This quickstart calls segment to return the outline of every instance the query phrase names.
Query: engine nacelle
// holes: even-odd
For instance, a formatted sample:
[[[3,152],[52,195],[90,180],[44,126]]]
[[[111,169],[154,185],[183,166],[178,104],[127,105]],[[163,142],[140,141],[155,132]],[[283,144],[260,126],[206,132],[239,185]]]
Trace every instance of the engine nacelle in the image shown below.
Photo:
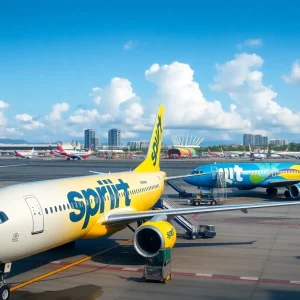
[[[143,257],[153,257],[157,255],[160,249],[165,248],[172,248],[176,241],[177,234],[175,228],[167,221],[162,220],[158,221],[148,221],[141,225],[135,232],[133,242],[135,250]]]
[[[289,191],[292,198],[300,198],[300,184],[293,184],[295,185],[291,185],[289,188]]]

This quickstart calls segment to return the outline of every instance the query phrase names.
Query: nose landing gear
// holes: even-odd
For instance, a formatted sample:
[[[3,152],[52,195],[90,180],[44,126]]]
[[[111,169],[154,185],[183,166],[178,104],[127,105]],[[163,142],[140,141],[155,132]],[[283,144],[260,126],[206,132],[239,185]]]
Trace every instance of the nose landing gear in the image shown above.
[[[11,269],[11,263],[7,263],[5,264],[0,264],[0,300],[8,300],[10,297],[10,286],[5,283],[5,277],[7,276]]]

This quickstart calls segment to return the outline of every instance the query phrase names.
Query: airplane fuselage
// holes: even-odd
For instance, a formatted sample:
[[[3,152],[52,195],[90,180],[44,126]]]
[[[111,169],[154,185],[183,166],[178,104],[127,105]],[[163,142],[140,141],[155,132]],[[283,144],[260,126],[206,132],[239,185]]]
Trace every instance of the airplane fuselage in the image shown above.
[[[269,180],[300,180],[300,164],[290,162],[292,163],[226,163],[205,165],[194,169],[192,173],[199,172],[199,173],[203,172],[205,175],[189,178],[185,178],[184,181],[195,186],[206,188],[214,188],[218,186],[216,178],[217,172],[223,172],[227,188],[244,188],[269,187]]]
[[[164,188],[164,172],[134,173],[133,171],[103,175],[95,175],[22,184],[1,188],[0,193],[1,204],[0,211],[0,220],[7,217],[6,221],[0,223],[1,246],[0,251],[0,263],[10,262],[19,259],[65,244],[80,238],[91,238],[104,237],[124,228],[124,225],[111,227],[100,224],[112,212],[117,212],[149,210],[160,198]]]

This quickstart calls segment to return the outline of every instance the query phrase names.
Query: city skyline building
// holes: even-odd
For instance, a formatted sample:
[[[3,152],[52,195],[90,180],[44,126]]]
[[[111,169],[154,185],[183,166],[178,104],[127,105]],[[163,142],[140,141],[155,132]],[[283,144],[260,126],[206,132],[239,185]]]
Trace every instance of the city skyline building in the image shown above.
[[[113,128],[108,131],[108,146],[121,146],[121,130],[119,129]]]
[[[243,137],[243,145],[246,146],[250,145],[251,146],[267,146],[268,144],[268,137],[266,136],[258,135],[248,134],[244,134]]]
[[[95,139],[95,131],[91,129],[86,129],[84,132],[84,138],[85,136],[84,142],[85,140],[84,145],[85,148],[90,148],[93,143]]]
[[[283,146],[288,145],[288,141],[284,139],[270,139],[270,144],[272,145],[279,146]]]
[[[245,146],[249,146],[247,145],[253,146],[254,144],[254,136],[251,134],[244,134],[243,137],[243,145]]]

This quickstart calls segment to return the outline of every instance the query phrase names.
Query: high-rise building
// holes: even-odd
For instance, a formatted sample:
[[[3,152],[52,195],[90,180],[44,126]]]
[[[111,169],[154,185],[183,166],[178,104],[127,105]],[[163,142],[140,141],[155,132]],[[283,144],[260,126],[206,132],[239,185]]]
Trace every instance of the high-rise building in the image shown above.
[[[254,145],[257,146],[267,146],[268,144],[268,137],[264,137],[261,135],[255,135],[254,138]]]
[[[269,144],[268,141],[268,137],[263,137],[263,141],[261,142],[263,142],[263,146],[267,146]]]
[[[121,146],[121,130],[113,128],[114,129],[109,130],[108,133],[108,146]]]
[[[99,147],[100,143],[100,142],[99,138],[97,138],[95,137],[92,142],[93,146],[94,144],[94,148],[95,148]]]
[[[243,137],[243,145],[246,146],[250,145],[250,146],[254,145],[255,146],[267,146],[268,144],[268,137],[263,137],[262,135],[244,134]]]
[[[87,129],[84,131],[85,141],[85,145],[84,143],[85,147],[84,145],[85,148],[90,148],[91,144],[92,145],[95,138],[95,131],[94,131],[91,129]]]
[[[246,146],[250,145],[250,146],[254,145],[254,136],[251,134],[244,134],[243,137],[243,145]]]
[[[277,146],[284,146],[288,144],[287,140],[279,139],[271,139],[270,142],[270,144]]]

